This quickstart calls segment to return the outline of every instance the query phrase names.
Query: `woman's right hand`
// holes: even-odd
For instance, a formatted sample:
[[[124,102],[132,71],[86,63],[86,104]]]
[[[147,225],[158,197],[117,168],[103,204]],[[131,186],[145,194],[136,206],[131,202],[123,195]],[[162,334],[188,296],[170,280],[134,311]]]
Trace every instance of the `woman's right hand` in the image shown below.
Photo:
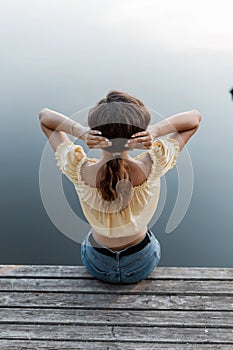
[[[85,140],[84,140],[89,148],[91,149],[96,148],[101,148],[99,149],[105,148],[111,146],[112,143],[106,138],[102,136],[101,137],[101,132],[97,130],[89,130],[85,135]]]

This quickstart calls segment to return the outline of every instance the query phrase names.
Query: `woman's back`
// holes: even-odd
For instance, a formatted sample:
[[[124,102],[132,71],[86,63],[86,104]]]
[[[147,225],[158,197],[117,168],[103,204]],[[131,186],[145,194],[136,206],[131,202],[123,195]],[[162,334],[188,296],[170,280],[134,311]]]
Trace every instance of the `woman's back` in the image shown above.
[[[135,159],[131,157],[127,160],[129,168],[129,172],[132,186],[137,186],[142,184],[146,181],[151,170],[152,163],[150,158],[146,153],[146,155],[139,160],[140,159]],[[96,180],[99,169],[100,170],[104,163],[104,162],[100,160],[95,163],[91,162],[93,161],[88,161],[83,164],[80,170],[81,176],[84,182],[88,185],[92,187],[96,187]]]
[[[129,185],[128,190],[131,194],[125,193],[127,201],[121,211],[119,209],[119,196],[114,200],[110,202],[102,198],[101,194],[98,190],[96,178],[99,170],[103,165],[103,161],[93,158],[88,158],[82,147],[74,144],[64,142],[59,145],[55,154],[58,163],[57,164],[63,173],[74,183],[84,214],[92,227],[93,233],[101,244],[111,247],[118,247],[120,242],[125,244],[140,238],[147,230],[147,225],[151,219],[157,207],[160,193],[160,177],[174,167],[179,151],[179,146],[177,141],[173,139],[167,138],[154,141],[151,149],[146,151],[127,161],[129,164],[129,171],[132,176],[131,181],[126,180]],[[116,188],[117,192],[120,189]]]
[[[147,154],[140,159],[142,160],[131,158],[126,161],[128,162],[130,178],[131,178],[131,183],[133,187],[142,185],[147,179],[152,169],[152,163],[150,158]],[[141,240],[147,230],[146,225],[142,230],[129,237],[111,238],[105,237],[99,234],[93,229],[92,233],[94,238],[99,242],[105,246],[109,247],[112,249],[118,249],[133,242],[135,244]],[[95,163],[88,161],[83,164],[80,170],[81,177],[86,184],[94,188],[96,187],[96,179],[98,172],[101,168],[104,162],[100,160]]]

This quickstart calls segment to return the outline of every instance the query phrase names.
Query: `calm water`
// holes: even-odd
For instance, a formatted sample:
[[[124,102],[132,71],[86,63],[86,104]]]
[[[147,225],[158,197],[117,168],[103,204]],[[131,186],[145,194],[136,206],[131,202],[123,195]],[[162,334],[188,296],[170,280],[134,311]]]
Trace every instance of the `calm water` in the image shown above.
[[[146,105],[166,117],[185,110],[198,109],[203,117],[200,129],[188,144],[194,173],[194,188],[189,208],[183,220],[171,234],[166,234],[165,229],[177,196],[177,171],[173,170],[165,176],[168,192],[164,210],[153,228],[162,246],[161,266],[233,266],[232,252],[233,240],[233,192],[232,179],[233,167],[232,156],[233,104],[228,91],[233,86],[233,70],[232,25],[229,19],[229,2],[221,1],[221,7],[207,6],[200,12],[199,1],[189,10],[180,0],[175,8],[168,6],[168,2],[149,1],[146,6],[140,1],[120,1],[48,1],[11,1],[1,2],[1,28],[0,32],[1,44],[0,70],[1,74],[1,204],[0,264],[68,264],[81,265],[79,244],[65,236],[50,220],[41,200],[39,184],[39,166],[46,139],[39,127],[38,112],[45,106],[70,116],[79,110],[92,105],[112,89],[124,90],[143,100]],[[82,216],[79,201],[70,182],[64,177],[63,186],[70,205]],[[200,27],[190,25],[190,11],[195,15],[199,13]]]

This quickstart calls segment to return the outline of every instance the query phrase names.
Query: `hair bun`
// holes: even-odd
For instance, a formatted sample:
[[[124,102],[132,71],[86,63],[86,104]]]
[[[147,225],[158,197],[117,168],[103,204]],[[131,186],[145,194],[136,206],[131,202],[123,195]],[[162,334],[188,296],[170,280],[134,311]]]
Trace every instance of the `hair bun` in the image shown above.
[[[128,94],[128,93],[116,90],[110,90],[104,100],[107,102],[105,103],[114,102],[121,102],[134,104],[138,106],[142,106],[145,107],[143,102],[136,98]]]
[[[112,92],[109,92],[105,98],[106,103],[115,102],[132,102],[130,101],[126,98],[122,92],[114,91],[110,91]]]

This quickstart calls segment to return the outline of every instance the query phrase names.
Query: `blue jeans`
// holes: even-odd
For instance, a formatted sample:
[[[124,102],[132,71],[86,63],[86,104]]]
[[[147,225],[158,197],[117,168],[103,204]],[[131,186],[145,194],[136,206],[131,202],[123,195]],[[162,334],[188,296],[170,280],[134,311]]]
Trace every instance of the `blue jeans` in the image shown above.
[[[146,235],[149,237],[148,242],[144,248],[130,255],[125,255],[125,253],[121,256],[122,252],[125,252],[129,247],[122,249],[124,250],[112,251],[111,249],[107,248],[110,252],[114,253],[114,256],[109,256],[98,251],[90,244],[89,239],[91,232],[91,230],[87,235],[81,245],[81,258],[83,263],[92,275],[103,282],[125,284],[139,282],[144,279],[147,278],[158,264],[160,260],[161,252],[160,244],[152,232],[148,229]]]

